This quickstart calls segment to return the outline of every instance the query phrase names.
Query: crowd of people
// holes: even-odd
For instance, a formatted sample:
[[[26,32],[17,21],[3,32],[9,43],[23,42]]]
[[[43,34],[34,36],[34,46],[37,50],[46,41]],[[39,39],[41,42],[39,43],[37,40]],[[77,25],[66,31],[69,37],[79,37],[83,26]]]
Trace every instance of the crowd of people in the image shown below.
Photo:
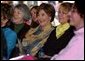
[[[58,12],[58,19],[60,23],[58,26],[54,27],[51,22],[54,20],[56,11],[53,5],[47,3],[43,3],[39,6],[36,5],[31,8],[24,4],[18,4],[15,6],[10,5],[6,3],[1,3],[1,56],[2,60],[8,60],[14,57],[19,57],[17,56],[25,55],[29,54],[26,59],[24,57],[24,60],[84,60],[84,12],[83,3],[78,1],[75,1],[75,3],[70,3],[66,2],[64,3],[62,2],[59,7]]]

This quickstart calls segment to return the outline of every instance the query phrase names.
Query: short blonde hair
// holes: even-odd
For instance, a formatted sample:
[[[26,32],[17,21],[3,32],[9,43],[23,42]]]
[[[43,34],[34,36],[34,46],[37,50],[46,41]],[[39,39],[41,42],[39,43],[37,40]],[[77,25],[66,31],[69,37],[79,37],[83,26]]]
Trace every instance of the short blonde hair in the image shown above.
[[[58,8],[61,9],[64,11],[62,12],[68,13],[71,9],[73,4],[68,2],[64,2],[66,3],[61,3],[60,7]]]

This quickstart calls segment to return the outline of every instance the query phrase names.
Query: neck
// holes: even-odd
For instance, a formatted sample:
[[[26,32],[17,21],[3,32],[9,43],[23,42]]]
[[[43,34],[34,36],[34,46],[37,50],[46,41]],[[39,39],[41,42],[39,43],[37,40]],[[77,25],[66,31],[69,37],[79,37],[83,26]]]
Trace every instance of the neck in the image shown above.
[[[76,30],[78,30],[84,27],[84,24],[80,24],[82,25],[76,26]]]
[[[52,27],[51,23],[47,23],[45,26],[41,26],[42,28],[42,30],[44,30],[48,29]]]
[[[81,20],[80,25],[79,23],[76,27],[75,25],[76,30],[78,30],[84,27],[84,20]]]

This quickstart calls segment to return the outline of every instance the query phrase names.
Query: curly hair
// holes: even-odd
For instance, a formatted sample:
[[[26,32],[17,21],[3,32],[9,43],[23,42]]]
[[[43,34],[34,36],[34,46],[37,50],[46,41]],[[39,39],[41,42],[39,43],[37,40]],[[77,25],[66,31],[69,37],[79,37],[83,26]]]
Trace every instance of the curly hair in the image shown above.
[[[3,16],[3,19],[11,19],[13,15],[13,9],[11,5],[5,3],[1,3],[1,16]]]

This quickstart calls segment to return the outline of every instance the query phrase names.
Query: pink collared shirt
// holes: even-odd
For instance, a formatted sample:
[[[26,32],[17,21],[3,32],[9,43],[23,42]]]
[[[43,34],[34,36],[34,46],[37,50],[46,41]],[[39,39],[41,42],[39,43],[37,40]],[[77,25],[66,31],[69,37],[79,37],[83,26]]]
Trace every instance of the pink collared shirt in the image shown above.
[[[57,54],[52,57],[51,60],[84,60],[84,28],[82,28],[76,31],[74,31],[75,35],[71,40],[67,46],[67,47],[62,50],[57,56]]]

